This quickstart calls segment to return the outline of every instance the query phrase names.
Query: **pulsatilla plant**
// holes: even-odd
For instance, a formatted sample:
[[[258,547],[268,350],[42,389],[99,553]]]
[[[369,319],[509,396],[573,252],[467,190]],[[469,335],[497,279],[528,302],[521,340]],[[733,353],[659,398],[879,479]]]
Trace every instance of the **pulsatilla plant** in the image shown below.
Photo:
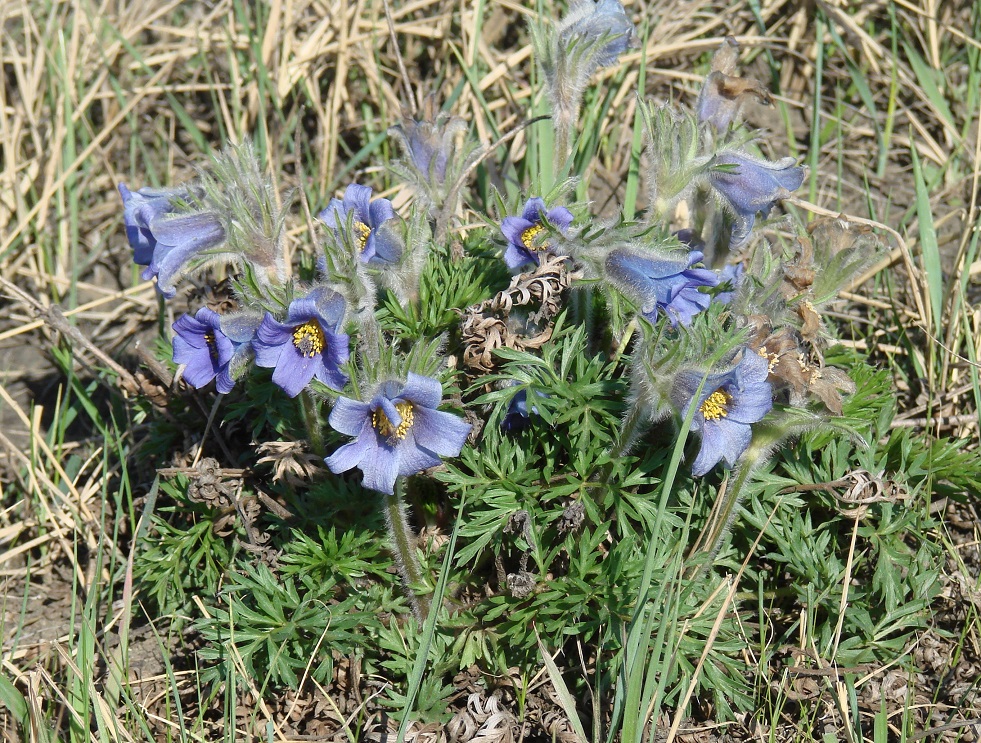
[[[523,193],[491,194],[482,203],[497,203],[497,213],[482,215],[482,227],[461,211],[472,174],[494,150],[474,142],[464,119],[432,109],[400,119],[388,130],[402,156],[391,166],[398,185],[411,191],[410,206],[398,209],[363,183],[347,183],[317,214],[321,241],[305,275],[287,262],[286,229],[291,202],[280,198],[250,144],[227,147],[195,182],[166,189],[120,187],[125,228],[135,260],[168,300],[184,276],[220,265],[233,267],[234,303],[221,314],[205,307],[173,325],[173,358],[188,385],[248,397],[252,378],[266,376],[282,397],[297,398],[296,417],[324,465],[319,476],[343,488],[361,488],[383,505],[390,543],[412,610],[422,620],[433,607],[407,512],[407,483],[427,483],[469,502],[471,522],[458,525],[465,546],[458,560],[477,562],[483,550],[494,550],[501,577],[495,583],[512,608],[545,617],[558,606],[577,617],[589,609],[603,614],[591,627],[613,626],[632,611],[624,582],[640,574],[630,539],[603,543],[613,533],[645,539],[649,511],[637,484],[660,481],[664,459],[656,448],[689,453],[692,493],[722,470],[733,470],[702,551],[715,554],[756,474],[788,438],[823,427],[841,413],[854,382],[825,358],[833,336],[820,311],[873,258],[878,242],[842,220],[816,221],[807,232],[783,218],[779,224],[797,239],[789,246],[764,222],[804,180],[806,170],[791,158],[768,160],[738,122],[744,99],[769,100],[763,85],[735,76],[736,45],[730,39],[717,57],[694,110],[639,99],[646,140],[646,192],[650,195],[638,218],[599,219],[570,197],[577,183],[532,182]],[[571,167],[583,94],[597,70],[616,65],[637,40],[634,23],[618,0],[581,0],[564,19],[536,19],[532,32],[552,117],[535,125],[548,130],[558,169]],[[506,613],[492,596],[483,622]],[[576,538],[593,546],[579,554],[572,544]],[[521,639],[515,647],[530,645],[526,621]]]

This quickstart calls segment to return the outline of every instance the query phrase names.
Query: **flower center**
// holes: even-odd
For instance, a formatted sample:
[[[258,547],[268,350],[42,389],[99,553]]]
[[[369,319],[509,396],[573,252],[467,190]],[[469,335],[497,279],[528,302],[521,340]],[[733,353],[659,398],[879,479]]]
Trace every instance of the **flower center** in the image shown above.
[[[706,420],[716,420],[728,416],[728,407],[732,399],[730,395],[721,389],[714,392],[706,398],[699,408],[699,410],[703,415]]]
[[[217,363],[219,359],[219,352],[215,335],[213,331],[209,330],[204,333],[203,337],[207,345],[210,357],[213,363]]]
[[[541,233],[545,232],[545,227],[540,223],[536,223],[524,230],[521,234],[521,240],[525,247],[531,249],[537,249],[533,242]],[[547,247],[544,243],[538,248],[543,249]]]
[[[367,224],[359,220],[355,219],[353,223],[355,234],[355,239],[358,246],[358,250],[362,252],[365,250],[367,242],[371,229]]]
[[[381,436],[390,439],[403,440],[414,423],[413,405],[409,402],[403,401],[394,404],[396,409],[401,417],[401,422],[396,428],[380,408],[372,412],[372,425]]]
[[[302,357],[312,358],[322,353],[327,345],[326,339],[322,329],[316,319],[312,319],[294,328],[292,336],[294,346]]]

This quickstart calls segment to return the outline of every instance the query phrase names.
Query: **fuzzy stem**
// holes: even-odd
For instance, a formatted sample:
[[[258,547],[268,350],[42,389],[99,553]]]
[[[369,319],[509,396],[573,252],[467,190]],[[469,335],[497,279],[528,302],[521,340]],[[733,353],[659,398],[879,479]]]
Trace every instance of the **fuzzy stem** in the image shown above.
[[[319,457],[324,457],[326,453],[323,432],[323,422],[320,415],[320,407],[319,402],[307,388],[301,392],[300,399],[301,410],[312,452]]]
[[[626,454],[643,431],[647,415],[638,397],[634,402],[620,429],[618,438],[610,452],[610,460],[603,468],[602,473],[598,481],[591,483],[592,487],[600,488],[608,486],[616,461]],[[615,507],[619,510],[620,488],[613,488]],[[625,529],[617,522],[621,537]]]
[[[621,427],[615,446],[611,451],[611,455],[615,459],[622,457],[630,450],[637,439],[643,431],[643,424],[648,414],[638,395],[632,406]]]
[[[728,533],[735,516],[738,506],[741,502],[752,472],[761,458],[762,451],[751,447],[746,453],[731,485],[726,487],[720,498],[715,504],[705,528],[688,557],[706,555],[711,559],[719,550],[725,537]]]
[[[415,537],[408,523],[405,505],[403,501],[404,479],[400,477],[396,479],[395,494],[386,495],[385,511],[387,523],[396,564],[402,578],[404,590],[416,619],[421,623],[425,621],[428,615],[430,606],[428,598],[415,593],[413,586],[422,582],[422,570],[417,558],[414,547]]]
[[[553,172],[553,182],[547,185],[550,188],[561,181],[568,175],[572,145],[572,138],[578,105],[572,109],[560,104],[555,107],[554,115]]]
[[[381,331],[372,307],[370,311],[366,309],[361,311],[358,316],[360,341],[359,346],[366,357],[372,362],[376,362],[380,359],[381,339]]]

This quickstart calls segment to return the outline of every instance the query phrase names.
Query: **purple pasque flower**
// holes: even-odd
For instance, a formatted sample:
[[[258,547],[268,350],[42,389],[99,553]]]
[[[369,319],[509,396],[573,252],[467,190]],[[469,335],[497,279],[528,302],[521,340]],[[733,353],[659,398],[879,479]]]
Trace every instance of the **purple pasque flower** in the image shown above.
[[[134,251],[134,263],[145,266],[150,264],[157,240],[150,226],[153,220],[174,211],[174,199],[187,194],[184,189],[160,189],[145,187],[135,192],[130,191],[125,184],[121,183],[117,185],[124,205],[124,223],[128,240]]]
[[[226,234],[221,220],[216,213],[205,211],[158,217],[151,221],[150,228],[156,241],[149,264],[142,274],[143,280],[157,279],[157,289],[166,298],[171,299],[176,293],[175,282],[180,279],[188,262],[218,248],[225,242]]]
[[[573,215],[566,207],[558,206],[546,210],[545,202],[540,197],[533,197],[527,201],[520,217],[508,216],[502,220],[501,231],[508,241],[508,246],[504,254],[504,259],[508,267],[513,270],[527,263],[539,264],[538,252],[549,251],[551,247],[543,237],[547,235],[551,226],[564,235],[573,221]]]
[[[346,309],[343,297],[328,287],[317,287],[304,297],[293,300],[288,307],[286,322],[280,322],[267,313],[257,329],[252,345],[255,351],[255,362],[259,367],[274,368],[272,381],[279,386],[291,397],[295,397],[314,377],[335,390],[342,389],[349,378],[339,369],[349,358],[349,336],[341,331]]]
[[[319,219],[339,234],[345,229],[350,215],[351,223],[351,234],[358,252],[359,259],[365,264],[382,265],[397,263],[402,255],[403,247],[391,230],[384,226],[387,221],[397,218],[391,200],[382,198],[371,200],[372,191],[370,187],[352,183],[348,185],[342,199],[332,198],[327,207],[318,214]]]
[[[354,441],[345,444],[324,460],[331,471],[338,474],[356,467],[363,472],[363,487],[393,495],[396,478],[417,473],[439,464],[442,457],[459,455],[472,426],[455,415],[437,410],[442,398],[442,387],[437,380],[410,372],[405,383],[393,380],[382,383],[370,401],[366,403],[340,397],[329,416],[329,423],[338,432],[355,437]]]
[[[691,407],[696,406],[690,429],[701,434],[701,446],[691,470],[694,475],[703,476],[722,459],[731,468],[750,445],[752,434],[751,424],[759,421],[772,409],[772,386],[767,380],[769,364],[767,359],[745,347],[741,360],[727,372],[708,374],[694,370],[682,371],[676,378],[672,388],[672,399],[680,415],[686,417]],[[704,379],[704,384],[697,398],[695,394]]]
[[[171,298],[177,293],[173,283],[179,278],[188,262],[225,242],[226,234],[221,220],[215,212],[197,211],[174,214],[178,200],[190,197],[187,188],[171,189],[143,188],[133,193],[122,183],[118,186],[124,205],[124,221],[128,239],[134,250],[134,262],[148,267],[141,273],[144,281],[157,277],[157,288],[164,297]]]
[[[427,114],[421,119],[415,119],[407,116],[389,129],[389,134],[394,136],[401,146],[412,165],[432,186],[441,186],[446,180],[450,156],[455,153],[457,136],[466,130],[466,122],[461,118],[444,112],[434,113],[435,102],[429,98],[426,103]]]
[[[614,287],[637,303],[641,314],[652,323],[656,321],[660,310],[664,310],[673,326],[680,322],[687,327],[695,315],[708,307],[712,297],[700,289],[718,285],[718,276],[711,270],[693,267],[704,258],[700,251],[676,251],[666,254],[638,248],[615,248],[608,253],[605,262],[606,276]]]
[[[713,299],[717,302],[724,305],[728,305],[735,296],[737,290],[744,278],[745,274],[745,265],[741,262],[734,264],[726,264],[719,273],[719,286],[728,285],[729,289],[716,293]]]
[[[173,327],[175,334],[172,341],[174,362],[185,366],[182,378],[195,388],[202,388],[218,377],[217,388],[220,393],[228,393],[232,388],[234,383],[227,371],[235,351],[235,343],[221,330],[221,316],[209,308],[201,307],[194,317],[184,314],[174,322]]]
[[[263,317],[258,311],[246,310],[221,315],[221,329],[232,342],[234,350],[231,361],[219,371],[216,382],[219,393],[226,387],[229,391],[233,386],[242,369],[254,359],[253,341]]]
[[[730,240],[730,248],[738,248],[749,239],[757,212],[767,217],[775,202],[788,196],[802,185],[805,173],[804,168],[796,165],[796,159],[789,157],[773,162],[753,157],[737,150],[730,150],[716,154],[709,175],[710,182],[725,204],[734,214],[735,219]]]
[[[620,55],[633,44],[634,28],[619,0],[580,0],[572,5],[569,13],[558,26],[559,37],[566,46],[581,43],[598,44],[592,59],[595,67],[604,67],[614,65],[618,60]]]
[[[539,415],[538,407],[533,403],[529,406],[528,401],[529,389],[521,389],[513,396],[502,420],[500,426],[505,433],[514,434],[524,429],[529,425],[532,414]],[[547,394],[531,390],[532,398],[548,397]]]

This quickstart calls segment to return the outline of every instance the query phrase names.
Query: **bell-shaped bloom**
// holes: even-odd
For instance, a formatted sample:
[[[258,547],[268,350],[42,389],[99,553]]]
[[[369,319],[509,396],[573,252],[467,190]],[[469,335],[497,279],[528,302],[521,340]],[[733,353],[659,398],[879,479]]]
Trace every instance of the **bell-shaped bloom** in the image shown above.
[[[219,392],[224,394],[231,390],[234,383],[227,370],[235,352],[235,343],[221,330],[221,316],[212,310],[204,307],[199,309],[194,317],[184,314],[174,322],[173,358],[176,363],[185,365],[183,379],[196,388],[204,387],[217,377],[216,385]]]
[[[124,205],[124,223],[128,240],[134,251],[134,262],[147,267],[151,262],[157,240],[151,228],[152,221],[173,211],[175,198],[186,195],[186,191],[182,189],[159,189],[144,187],[135,192],[130,191],[124,183],[117,186]]]
[[[157,288],[164,297],[171,298],[176,294],[175,282],[180,279],[192,259],[203,257],[208,251],[215,251],[225,242],[226,234],[220,218],[214,212],[192,212],[184,214],[154,218],[150,224],[150,229],[156,241],[149,264],[142,274],[143,280],[157,279]]]
[[[768,360],[750,349],[744,349],[742,357],[736,366],[725,372],[706,375],[700,371],[686,370],[679,373],[672,387],[672,400],[681,417],[686,417],[693,405],[695,409],[690,429],[701,435],[701,445],[692,469],[693,474],[700,476],[706,474],[721,460],[731,468],[748,448],[752,438],[752,424],[761,420],[772,409],[772,386],[767,380],[769,369]],[[702,385],[701,393],[696,397],[698,386]]]
[[[529,392],[526,388],[517,392],[512,398],[505,413],[500,425],[502,430],[506,433],[513,434],[525,429],[529,425],[532,415],[539,415],[538,407],[534,403],[528,404]],[[531,390],[532,398],[548,397],[547,394]]]
[[[333,198],[317,216],[338,235],[347,229],[348,218],[351,219],[351,237],[358,252],[359,259],[364,263],[374,265],[385,265],[397,263],[402,256],[403,246],[396,236],[384,223],[397,218],[391,201],[383,198],[371,200],[372,188],[349,183],[342,199]]]
[[[587,44],[597,46],[589,55],[593,68],[615,65],[621,55],[633,44],[635,30],[619,0],[582,0],[573,3],[568,14],[558,26],[559,39],[568,47]]]
[[[774,162],[759,159],[738,151],[733,150],[720,153],[715,158],[709,176],[711,184],[735,217],[730,240],[730,249],[743,245],[749,238],[758,212],[767,217],[775,202],[788,196],[802,185],[805,174],[804,168],[796,165],[796,160],[790,157]]]
[[[267,313],[258,328],[252,344],[255,351],[255,361],[258,366],[275,369],[271,379],[291,397],[295,397],[314,377],[335,390],[342,389],[349,378],[339,369],[349,358],[349,336],[341,332],[346,306],[342,295],[326,287],[317,287],[305,297],[296,299],[290,303],[285,322],[280,322]]]
[[[357,467],[362,471],[364,488],[393,495],[396,478],[414,474],[439,464],[442,457],[459,455],[472,426],[455,415],[437,410],[442,398],[442,389],[438,380],[409,372],[406,382],[390,381],[383,383],[368,403],[341,397],[336,403],[329,417],[329,424],[340,433],[355,437],[353,441],[342,446],[324,461],[335,475]]]
[[[504,254],[504,260],[508,267],[513,270],[527,263],[539,264],[538,252],[551,252],[551,246],[547,239],[551,227],[565,235],[573,220],[573,214],[565,207],[559,206],[547,210],[544,201],[537,196],[526,201],[521,217],[508,216],[502,220],[501,231],[508,241],[508,246]]]
[[[452,155],[460,156],[457,145],[457,137],[466,131],[466,122],[461,118],[441,111],[437,114],[432,111],[434,104],[430,98],[427,102],[427,114],[422,120],[404,116],[401,121],[389,129],[389,134],[393,136],[400,145],[409,161],[418,174],[434,186],[441,186],[447,181],[447,169]]]
[[[253,342],[258,328],[263,318],[262,314],[257,311],[246,310],[221,315],[221,329],[232,342],[234,350],[231,361],[219,372],[216,383],[218,390],[223,392],[223,387],[230,389],[243,371],[254,359],[254,353]]]
[[[676,251],[666,254],[640,249],[617,248],[610,251],[605,260],[605,268],[608,281],[619,291],[638,304],[641,314],[652,323],[656,321],[660,311],[664,311],[673,325],[680,324],[687,326],[695,315],[708,307],[712,299],[708,293],[701,291],[701,287],[712,287],[718,285],[719,277],[711,270],[693,267],[704,258],[700,251]]]
[[[720,288],[727,286],[728,288],[715,294],[714,300],[721,304],[728,305],[735,296],[737,290],[744,278],[745,274],[745,266],[742,262],[734,264],[726,264],[719,273],[719,282]]]

